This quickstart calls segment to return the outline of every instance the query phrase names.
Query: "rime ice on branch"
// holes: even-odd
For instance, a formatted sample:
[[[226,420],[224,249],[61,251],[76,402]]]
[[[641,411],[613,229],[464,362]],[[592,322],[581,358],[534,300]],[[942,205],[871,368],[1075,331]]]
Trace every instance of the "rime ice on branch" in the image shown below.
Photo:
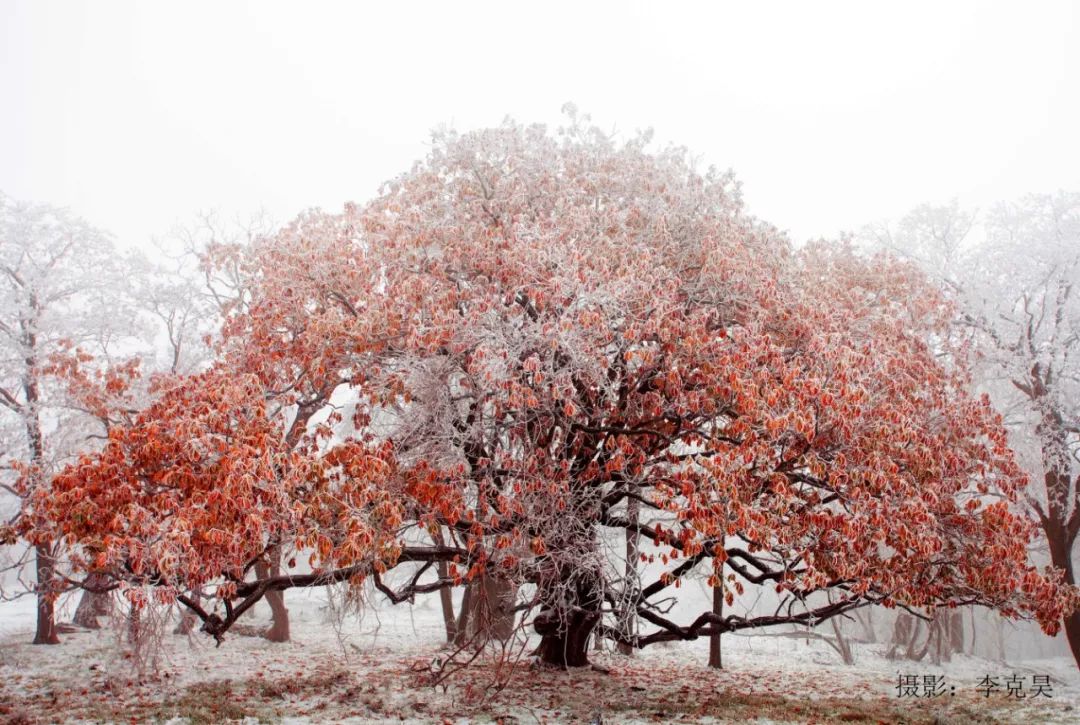
[[[193,608],[217,637],[267,591],[374,577],[395,599],[466,583],[484,574],[525,586],[518,606],[541,636],[540,658],[561,667],[586,664],[589,637],[603,636],[633,647],[785,622],[814,624],[870,602],[915,607],[981,603],[1055,628],[1072,595],[1026,560],[1031,524],[1011,509],[1025,483],[987,399],[971,397],[961,358],[942,341],[953,310],[912,266],[822,243],[797,251],[772,228],[746,215],[731,175],[696,171],[683,148],[649,152],[644,135],[619,144],[576,119],[553,138],[543,127],[508,124],[484,132],[438,134],[428,160],[388,184],[376,201],[335,215],[312,211],[242,255],[251,280],[250,304],[227,321],[224,348],[215,368],[169,389],[130,430],[116,431],[103,452],[72,465],[43,504],[88,561],[129,585],[135,598],[148,586]],[[696,571],[729,595],[750,585],[773,588],[782,602],[773,614],[671,620],[656,603]],[[314,574],[250,578],[253,562],[275,546],[309,557]],[[616,560],[602,543],[612,533],[627,532],[653,567]],[[211,614],[182,592],[215,586],[225,614]],[[396,591],[381,581],[383,571],[408,564],[417,571]],[[450,561],[443,578],[430,565]]]

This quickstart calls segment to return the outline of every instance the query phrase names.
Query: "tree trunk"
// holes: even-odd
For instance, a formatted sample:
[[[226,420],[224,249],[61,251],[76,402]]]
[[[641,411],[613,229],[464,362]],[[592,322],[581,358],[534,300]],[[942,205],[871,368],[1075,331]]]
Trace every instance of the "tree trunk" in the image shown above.
[[[1005,635],[1005,619],[999,615],[995,617],[996,626],[995,630],[998,655],[998,661],[1004,664],[1006,660]]]
[[[272,590],[265,593],[265,598],[271,609],[272,615],[272,625],[263,633],[263,637],[272,642],[286,642],[290,640],[290,626],[287,609],[284,603],[284,593],[279,590]],[[279,547],[274,547],[267,553],[268,563],[265,558],[257,561],[255,566],[256,576],[261,579],[280,575],[280,551]]]
[[[40,418],[40,397],[37,361],[37,326],[42,310],[36,293],[31,291],[29,297],[30,308],[34,313],[32,319],[22,321],[23,342],[28,352],[24,362],[26,366],[23,381],[24,393],[26,397],[24,422],[29,448],[31,464],[43,470],[45,462],[45,447]],[[53,543],[36,544],[37,618],[34,644],[58,644],[59,640],[56,628],[54,607],[57,594],[55,579],[56,553],[53,549]],[[39,472],[34,474],[32,490],[44,485]]]
[[[1063,629],[1075,663],[1080,669],[1080,608],[1067,615],[1063,621]],[[1068,585],[1076,585],[1071,564],[1067,555],[1071,552],[1065,551],[1054,557],[1055,548],[1064,548],[1059,541],[1059,547],[1055,547],[1052,541],[1050,548],[1054,565],[1063,569],[1065,573],[1064,580]]]
[[[587,649],[590,636],[601,618],[600,607],[599,574],[577,571],[574,582],[563,576],[558,581],[558,594],[546,597],[551,604],[541,611],[534,620],[534,629],[542,638],[536,653],[542,663],[561,668],[580,667],[589,665]]]
[[[481,647],[490,642],[506,642],[512,637],[515,624],[515,615],[508,611],[516,600],[517,587],[507,580],[485,575],[468,584],[462,603],[460,615],[454,627],[456,636],[454,642],[458,647],[470,642],[474,647]]]
[[[933,620],[929,626],[929,636],[931,641],[927,643],[932,647],[932,662],[937,665],[951,661],[951,633],[950,629],[951,613],[940,610],[935,613]]]
[[[710,635],[709,658],[708,665],[713,668],[722,669],[721,634]],[[713,588],[713,606],[712,610],[715,615],[722,617],[723,613],[724,595],[723,586],[717,586]]]
[[[453,606],[452,593],[450,587],[443,587],[439,592],[441,610],[443,617],[446,634],[446,640],[448,644],[454,643],[456,639],[456,621]],[[444,561],[437,562],[437,571],[440,579],[445,579],[449,577],[448,564]]]
[[[1074,659],[1080,668],[1080,610],[1074,612],[1064,619],[1064,628],[1067,640]]]
[[[964,645],[965,637],[962,610],[953,610],[949,616],[950,648],[953,653],[960,654],[964,653]]]
[[[439,590],[440,604],[446,632],[446,644],[454,644],[457,638],[457,631],[456,620],[453,607],[452,591],[448,586]],[[449,578],[449,570],[447,562],[440,560],[437,564],[437,572],[441,581]],[[445,541],[440,526],[433,536],[434,543],[439,546],[445,546]]]
[[[177,625],[173,631],[174,634],[189,635],[194,629],[199,620],[196,614],[185,606],[181,606],[181,618]],[[190,595],[193,602],[201,605],[202,595],[202,590],[200,588],[191,590]]]
[[[924,621],[901,611],[896,618],[890,649],[886,656],[889,660],[898,657],[897,652],[903,647],[903,654],[899,656],[914,661],[922,661],[937,642],[935,635],[937,629],[936,621],[925,627],[927,631],[927,638],[921,649],[917,646],[924,627]]]
[[[40,544],[35,547],[36,551],[37,599],[37,616],[35,636],[32,644],[60,644],[55,623],[54,607],[56,594],[55,590],[55,559],[50,545]]]
[[[907,640],[910,633],[910,617],[901,611],[897,616],[894,622],[893,630],[890,642],[890,648],[886,654],[886,659],[895,659],[900,648]]]
[[[474,611],[471,617],[472,634],[478,644],[494,641],[505,642],[513,635],[515,618],[513,613],[507,611],[512,607],[518,590],[511,581],[483,574],[477,583],[477,595],[473,600]]]
[[[1049,400],[1049,375],[1036,363],[1031,372],[1030,387],[1031,397],[1041,412],[1041,419],[1035,430],[1041,442],[1041,453],[1047,502],[1045,513],[1039,511],[1039,518],[1048,542],[1052,564],[1063,571],[1067,585],[1076,585],[1072,562],[1072,550],[1080,528],[1080,496],[1075,492],[1070,497],[1072,478],[1072,453],[1063,417],[1060,412]],[[1065,615],[1063,623],[1066,637],[1076,664],[1080,669],[1080,609]],[[1076,490],[1080,490],[1080,475],[1074,482]],[[1075,509],[1070,512],[1070,502]]]
[[[141,628],[141,607],[133,605],[129,608],[128,621],[128,640],[129,644],[135,645],[137,650],[140,642]]]
[[[564,669],[589,665],[587,650],[589,638],[600,617],[598,612],[578,611],[571,612],[561,623],[557,614],[551,611],[544,611],[534,619],[534,628],[542,637],[537,654],[541,662]]]
[[[97,617],[108,615],[111,610],[111,597],[108,591],[93,591],[108,586],[109,581],[107,575],[97,572],[92,572],[85,581],[86,588],[81,596],[73,618],[74,624],[89,629],[100,629]]]
[[[637,587],[639,548],[639,535],[636,529],[639,519],[639,502],[635,499],[627,499],[627,517],[631,526],[625,530],[625,546],[624,597],[622,620],[619,624],[622,634],[632,638],[636,633],[637,627],[635,605],[631,597],[636,594]],[[626,642],[618,642],[618,650],[622,655],[632,656],[636,648]]]
[[[976,640],[977,631],[975,619],[975,607],[969,607],[970,619],[970,628],[971,634],[968,640],[968,647],[967,654],[973,656],[975,655]]]
[[[1042,519],[1043,529],[1048,541],[1052,564],[1063,571],[1065,583],[1072,586],[1076,584],[1071,555],[1073,543],[1069,527],[1058,520],[1061,516],[1059,506],[1049,505],[1050,516]],[[1080,668],[1080,610],[1075,610],[1064,618],[1063,623],[1066,639],[1078,668]],[[1057,482],[1057,473],[1047,473],[1047,487],[1053,481]]]
[[[837,617],[831,617],[830,622],[834,633],[836,644],[836,649],[840,654],[845,665],[853,665],[855,660],[848,641],[842,631]]]
[[[869,643],[877,643],[876,631],[874,626],[872,609],[868,607],[855,610],[855,616],[862,628],[864,640]]]
[[[469,628],[470,617],[473,609],[474,588],[471,583],[465,588],[457,621],[455,627],[455,638],[452,643],[458,647],[464,646],[468,641],[467,632]]]

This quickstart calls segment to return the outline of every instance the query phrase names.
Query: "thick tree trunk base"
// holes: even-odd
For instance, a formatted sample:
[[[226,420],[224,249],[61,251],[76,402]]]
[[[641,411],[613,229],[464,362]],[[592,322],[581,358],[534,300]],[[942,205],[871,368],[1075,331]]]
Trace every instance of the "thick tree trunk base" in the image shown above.
[[[112,601],[109,593],[104,591],[92,591],[93,588],[102,588],[108,585],[108,577],[100,573],[91,573],[87,578],[85,585],[91,588],[84,591],[81,597],[72,621],[80,627],[88,629],[97,629],[101,627],[97,617],[106,616],[111,612]]]
[[[590,666],[588,651],[589,638],[599,619],[599,615],[574,612],[567,623],[560,623],[554,614],[542,612],[534,621],[534,628],[543,637],[536,653],[541,664],[564,669]]]
[[[290,629],[287,614],[283,617],[275,617],[271,626],[264,632],[262,636],[269,641],[281,643],[290,641]]]
[[[61,643],[54,623],[52,626],[43,631],[40,629],[36,632],[35,637],[31,644],[37,645],[41,644],[52,645],[57,645]]]
[[[100,629],[101,626],[97,620],[97,614],[95,614],[95,608],[93,604],[85,606],[80,602],[72,621],[76,625],[84,629],[89,629],[93,630]]]

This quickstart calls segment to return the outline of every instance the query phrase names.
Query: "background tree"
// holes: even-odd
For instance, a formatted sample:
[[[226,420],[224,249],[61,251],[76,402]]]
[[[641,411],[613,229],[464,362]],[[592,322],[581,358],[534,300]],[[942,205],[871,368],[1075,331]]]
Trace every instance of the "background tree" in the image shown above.
[[[440,133],[427,160],[389,184],[373,203],[335,216],[312,211],[250,250],[251,302],[225,324],[225,352],[215,367],[170,389],[104,449],[70,468],[38,504],[74,546],[127,584],[130,598],[178,598],[218,637],[265,592],[368,578],[394,601],[491,577],[519,592],[513,606],[539,635],[538,657],[553,666],[584,666],[590,637],[602,636],[632,647],[785,623],[813,625],[870,603],[921,609],[977,602],[1054,628],[1075,595],[1026,560],[1031,524],[1012,510],[1025,482],[987,398],[972,398],[960,349],[942,357],[953,309],[912,265],[857,256],[850,247],[818,244],[796,251],[774,229],[745,215],[731,175],[696,171],[682,148],[647,152],[648,135],[618,143],[576,118],[556,136],[514,124],[468,134]],[[662,601],[699,567],[728,598],[750,584],[774,589],[777,606],[766,613],[716,615],[711,609],[679,624]],[[308,555],[311,574],[244,576],[273,548],[287,542]],[[225,615],[202,608],[178,592],[211,585]],[[413,567],[396,589],[382,578],[388,567]],[[638,561],[627,567],[625,542],[639,538]],[[438,561],[448,562],[446,576],[431,574]]]
[[[125,279],[120,260],[107,235],[63,210],[45,205],[19,203],[0,195],[0,413],[6,420],[3,428],[3,491],[19,500],[17,517],[26,515],[20,502],[48,485],[50,476],[77,452],[89,447],[88,434],[93,433],[94,416],[71,406],[62,386],[50,374],[53,356],[79,346],[107,360],[130,353],[131,331],[136,328],[134,316],[123,292]],[[34,643],[57,643],[53,603],[61,588],[56,571],[59,550],[46,522],[38,521],[33,528],[38,616]],[[13,528],[26,522],[11,521]]]
[[[916,260],[944,285],[959,305],[957,323],[961,334],[969,336],[979,349],[977,378],[1005,414],[1013,445],[1026,469],[1039,484],[1026,499],[1038,519],[1053,565],[1062,571],[1068,584],[1076,583],[1072,555],[1080,525],[1080,294],[1080,195],[1061,192],[1053,195],[1031,195],[1014,204],[998,204],[979,219],[954,203],[944,206],[923,205],[912,211],[893,228],[883,225],[868,228],[864,234],[870,242]],[[1065,612],[1065,632],[1074,657],[1080,667],[1080,611]]]
[[[129,413],[147,399],[148,388],[166,386],[168,377],[200,371],[211,364],[223,319],[244,303],[243,281],[237,276],[238,270],[228,265],[214,266],[209,260],[210,254],[221,254],[222,249],[239,250],[269,226],[265,216],[259,213],[246,222],[227,223],[217,212],[200,213],[194,223],[177,227],[165,240],[154,240],[152,256],[136,251],[124,257],[125,277],[122,290],[130,311],[138,321],[137,335],[146,343],[140,370],[145,379],[137,381],[122,370],[110,369],[109,359],[98,359],[81,349],[57,362],[54,372],[64,379],[71,403],[99,417],[105,436],[114,421],[110,416],[119,413],[117,420],[130,421]],[[98,628],[98,617],[111,612],[112,598],[107,576],[91,571],[82,585],[84,589],[73,617],[74,624],[88,628]],[[184,616],[176,630],[185,634],[194,622],[192,616]]]

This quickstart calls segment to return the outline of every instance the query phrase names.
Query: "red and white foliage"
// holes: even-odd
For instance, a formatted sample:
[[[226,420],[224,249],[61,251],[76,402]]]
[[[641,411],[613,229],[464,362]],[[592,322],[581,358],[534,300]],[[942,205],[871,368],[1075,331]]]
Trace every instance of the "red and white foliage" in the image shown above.
[[[867,229],[867,240],[913,259],[942,284],[956,304],[957,316],[953,332],[968,339],[975,349],[976,379],[1007,417],[1012,445],[1025,469],[1037,483],[1025,496],[1045,536],[1051,563],[1064,572],[1067,583],[1076,583],[1072,556],[1080,530],[1080,297],[1076,288],[1080,280],[1080,195],[1060,192],[1053,195],[1031,195],[1016,203],[995,205],[982,217],[967,213],[957,205],[917,207],[892,229],[884,225]],[[1065,610],[1065,630],[1075,659],[1080,666],[1080,610]]]
[[[620,144],[576,120],[557,135],[511,123],[482,132],[438,135],[428,160],[388,184],[377,200],[337,215],[309,212],[238,259],[250,284],[247,305],[227,321],[221,358],[214,369],[173,386],[128,429],[114,431],[106,448],[61,475],[46,506],[85,556],[126,582],[159,586],[163,599],[211,582],[228,605],[224,619],[195,607],[218,636],[267,590],[371,576],[406,561],[452,561],[448,577],[431,579],[423,566],[395,596],[461,584],[484,574],[526,585],[521,608],[532,613],[542,660],[558,665],[585,665],[587,640],[596,633],[633,646],[785,622],[815,623],[870,602],[919,607],[979,603],[1038,619],[1051,631],[1074,596],[1026,560],[1031,524],[1011,509],[1025,482],[988,400],[970,396],[960,352],[946,348],[951,307],[912,266],[823,244],[796,251],[776,230],[746,215],[731,175],[696,171],[683,148],[648,152],[646,135]],[[782,597],[775,615],[717,617],[707,612],[686,625],[671,621],[654,602],[697,568],[712,568],[713,586],[767,585]],[[283,542],[311,555],[314,574],[242,580],[253,559]],[[627,532],[653,542],[641,555],[664,568],[654,581],[639,582],[601,545],[610,532]],[[633,614],[652,630],[639,636],[618,625]]]

